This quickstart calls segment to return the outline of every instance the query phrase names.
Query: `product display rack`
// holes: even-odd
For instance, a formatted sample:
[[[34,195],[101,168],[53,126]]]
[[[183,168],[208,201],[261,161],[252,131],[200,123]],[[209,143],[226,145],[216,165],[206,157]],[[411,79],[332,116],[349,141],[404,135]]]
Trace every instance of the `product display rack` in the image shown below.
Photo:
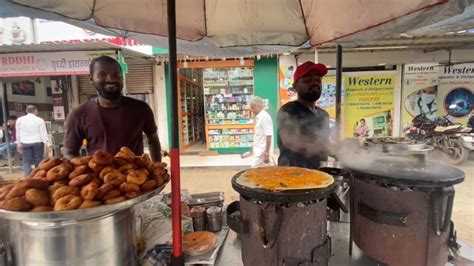
[[[181,147],[183,150],[204,139],[203,125],[204,125],[203,103],[202,82],[202,70],[188,69],[180,69],[179,74],[178,92],[179,98],[178,105],[180,124],[180,130],[181,134],[180,139]]]
[[[249,104],[250,100],[254,93],[253,76],[253,68],[248,66],[228,66],[230,67],[206,68],[203,71],[204,103],[205,109],[206,136],[207,146],[209,151],[216,151],[219,153],[242,153],[250,150],[252,146],[254,122],[251,113]]]

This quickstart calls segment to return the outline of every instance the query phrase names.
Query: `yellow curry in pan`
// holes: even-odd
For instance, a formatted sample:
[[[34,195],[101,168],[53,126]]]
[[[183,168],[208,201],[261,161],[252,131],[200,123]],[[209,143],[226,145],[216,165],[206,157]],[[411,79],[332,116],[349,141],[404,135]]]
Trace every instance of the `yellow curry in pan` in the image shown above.
[[[272,167],[266,167],[251,169],[246,171],[242,174],[237,182],[244,186],[260,188],[273,191],[286,190],[311,189],[320,188],[324,188],[332,184],[334,180],[332,176],[323,172],[309,169],[294,167],[281,167],[276,166]]]

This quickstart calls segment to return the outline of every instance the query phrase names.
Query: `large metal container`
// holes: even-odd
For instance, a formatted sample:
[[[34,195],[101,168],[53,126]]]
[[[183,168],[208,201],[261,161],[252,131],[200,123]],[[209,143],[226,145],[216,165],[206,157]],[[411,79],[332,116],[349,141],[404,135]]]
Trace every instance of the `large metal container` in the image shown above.
[[[241,242],[242,261],[244,265],[278,266],[289,265],[312,265],[317,266],[328,265],[331,254],[330,250],[331,244],[330,238],[327,233],[327,197],[334,193],[336,185],[335,183],[325,188],[315,189],[279,191],[272,191],[244,186],[237,181],[244,171],[235,175],[232,180],[232,185],[235,190],[240,193],[240,223],[233,224],[234,229],[239,231]]]
[[[116,204],[87,209],[59,212],[46,212],[42,213],[24,212],[15,212],[0,210],[0,247],[3,243],[5,251],[7,265],[46,265],[50,266],[119,265],[136,265],[137,261],[135,240],[136,242],[135,218],[132,207],[136,204],[150,198],[160,192],[164,187],[164,185],[154,191],[132,199]]]
[[[404,158],[392,158],[388,160],[377,160],[373,162],[377,167],[365,167],[361,165],[351,165],[351,171],[353,178],[351,186],[351,236],[357,246],[369,256],[383,263],[390,265],[419,265],[440,266],[446,264],[448,257],[448,246],[451,228],[451,215],[454,199],[454,190],[453,185],[461,183],[464,179],[464,173],[456,168],[436,162],[427,161],[423,167],[411,168]]]
[[[11,265],[99,265],[136,265],[136,257],[134,219],[131,209],[126,209],[107,216],[87,220],[58,222],[38,221],[2,220],[6,225],[7,234],[6,238],[8,245],[7,252],[10,256],[9,260]]]

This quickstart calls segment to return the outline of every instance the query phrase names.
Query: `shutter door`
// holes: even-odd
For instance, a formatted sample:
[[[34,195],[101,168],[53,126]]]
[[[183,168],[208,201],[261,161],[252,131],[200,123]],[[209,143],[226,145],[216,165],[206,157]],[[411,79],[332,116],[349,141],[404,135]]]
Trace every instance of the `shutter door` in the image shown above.
[[[126,80],[127,90],[129,94],[152,93],[153,91],[153,64],[149,63],[133,63],[128,65],[128,72],[126,75]]]
[[[129,94],[153,93],[153,64],[147,63],[136,63],[134,64],[128,64],[128,72],[126,75],[126,80],[127,90]],[[81,103],[87,101],[91,97],[95,96],[96,94],[95,88],[93,86],[90,82],[88,74],[84,76],[78,76],[79,87],[80,101]]]

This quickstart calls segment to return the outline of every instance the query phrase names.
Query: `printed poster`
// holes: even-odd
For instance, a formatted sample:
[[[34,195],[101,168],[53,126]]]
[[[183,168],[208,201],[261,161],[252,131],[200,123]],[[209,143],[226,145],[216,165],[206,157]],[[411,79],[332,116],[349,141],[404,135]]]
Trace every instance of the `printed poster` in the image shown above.
[[[281,56],[279,62],[279,107],[290,101],[297,100],[297,94],[293,86],[293,76],[297,66],[296,59],[290,56]]]
[[[320,99],[317,101],[316,105],[321,108],[328,112],[330,119],[330,140],[335,142],[336,138],[336,127],[335,129],[336,123],[336,76],[324,76],[322,82],[322,91]],[[345,77],[343,75],[342,80],[342,112],[343,113],[344,102],[345,92],[344,81]],[[345,121],[341,121],[343,125]]]
[[[439,84],[438,73],[438,68],[437,64],[429,63],[413,64],[405,65],[404,70],[402,96],[402,122],[403,128],[413,120],[413,118],[419,115],[423,115],[434,121],[438,116],[438,111],[440,107],[438,103]]]
[[[64,86],[61,81],[51,79],[52,96],[53,104],[53,119],[57,121],[58,120],[65,120],[65,114],[64,101],[63,94]]]
[[[394,94],[396,83],[396,72],[372,73],[368,74],[355,73],[353,74],[347,73],[345,80],[346,95],[345,95],[344,118],[345,122],[344,129],[344,137],[370,137],[391,136],[393,128]]]
[[[459,65],[447,66],[442,66],[438,67],[439,71],[440,89],[438,93],[438,103],[439,115],[442,116],[449,113],[451,118],[458,123],[466,124],[470,114],[474,109],[474,64],[457,64]]]

